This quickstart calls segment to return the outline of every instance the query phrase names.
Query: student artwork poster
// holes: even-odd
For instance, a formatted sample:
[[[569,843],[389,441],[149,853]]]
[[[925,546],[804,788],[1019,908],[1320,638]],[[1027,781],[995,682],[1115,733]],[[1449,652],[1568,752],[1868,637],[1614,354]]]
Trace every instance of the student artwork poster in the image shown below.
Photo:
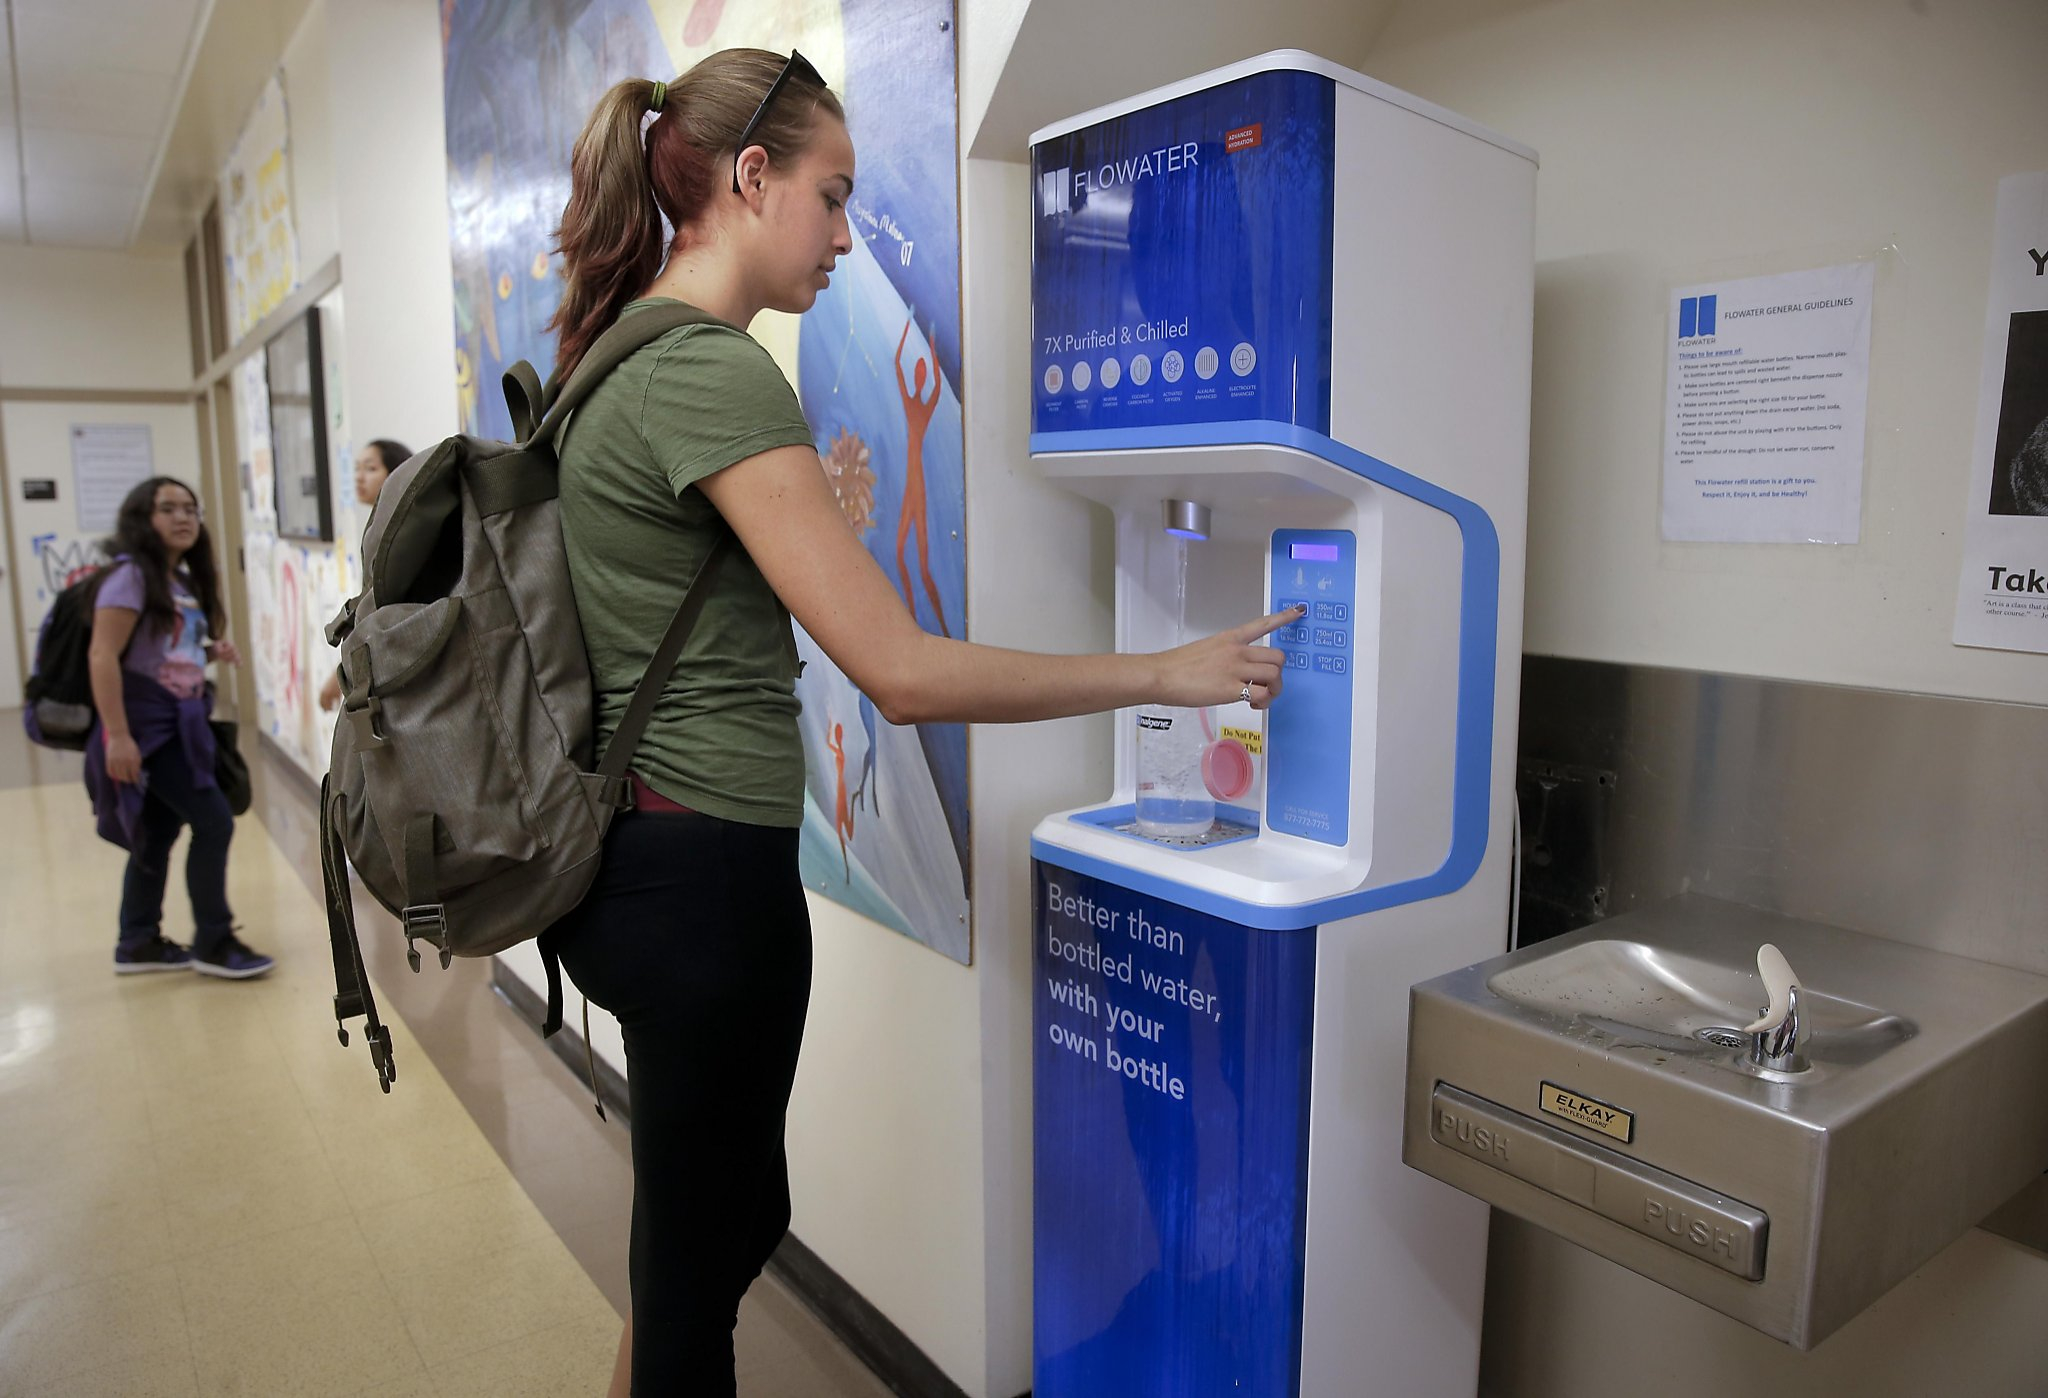
[[[568,192],[569,153],[584,117],[611,82],[683,73],[708,53],[739,46],[802,51],[840,94],[859,157],[858,184],[847,210],[855,242],[811,312],[798,319],[766,312],[751,328],[796,387],[832,488],[851,526],[928,632],[965,637],[964,440],[961,414],[955,8],[940,0],[600,0],[567,11],[532,0],[455,0],[444,6],[445,81],[456,314],[456,371],[465,431],[509,438],[510,419],[496,387],[506,367],[524,358],[546,372],[554,347],[543,328],[560,295],[551,238]],[[969,961],[966,736],[959,724],[893,728],[799,628],[801,725],[808,761],[801,873],[810,889],[961,962]]]
[[[2000,184],[1996,206],[1980,386],[1953,637],[1957,645],[2048,653],[2048,173],[2009,176]]]

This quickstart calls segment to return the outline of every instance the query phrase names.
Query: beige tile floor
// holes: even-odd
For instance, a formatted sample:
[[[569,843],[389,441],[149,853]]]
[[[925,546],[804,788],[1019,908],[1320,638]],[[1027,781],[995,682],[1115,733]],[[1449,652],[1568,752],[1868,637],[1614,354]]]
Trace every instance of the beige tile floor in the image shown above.
[[[113,976],[110,933],[125,854],[93,837],[73,761],[31,749],[0,729],[0,1395],[563,1395],[603,1393],[625,1297],[623,1224],[631,1193],[621,1133],[588,1117],[567,1074],[487,990],[481,970],[412,988],[388,1012],[402,1078],[384,1097],[359,1045],[344,1053],[333,1039],[325,932],[294,835],[306,816],[275,777],[258,785],[281,841],[253,815],[238,823],[229,892],[248,941],[279,959],[271,977],[237,984],[182,974]],[[741,1393],[766,1398],[877,1398],[885,1392],[784,1289],[764,1279],[748,1297],[739,1334]],[[180,938],[192,920],[177,876],[166,902],[165,931]],[[417,1012],[433,1053],[407,1024]]]

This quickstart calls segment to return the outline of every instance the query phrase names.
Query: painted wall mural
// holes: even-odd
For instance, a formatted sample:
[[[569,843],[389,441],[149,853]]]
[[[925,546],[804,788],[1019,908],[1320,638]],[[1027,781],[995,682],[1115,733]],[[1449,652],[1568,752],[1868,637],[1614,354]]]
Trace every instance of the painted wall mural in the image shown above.
[[[360,587],[359,542],[368,514],[353,499],[353,452],[341,404],[342,302],[338,291],[320,301],[330,459],[345,466],[331,473],[330,489],[336,541],[326,543],[280,538],[277,533],[267,387],[263,354],[253,354],[237,366],[232,377],[239,440],[245,565],[250,627],[245,663],[252,665],[257,699],[256,727],[315,780],[327,773],[336,716],[318,707],[318,691],[336,662],[324,635],[325,625]]]
[[[465,431],[508,438],[512,426],[497,387],[506,366],[525,358],[546,374],[554,344],[541,330],[560,294],[550,247],[567,194],[569,153],[582,122],[607,85],[629,76],[670,77],[723,47],[800,48],[842,95],[858,156],[858,188],[848,208],[856,246],[812,311],[799,319],[766,314],[751,328],[797,387],[828,477],[848,520],[923,626],[937,634],[965,635],[964,505],[955,28],[952,0],[443,0],[457,378]],[[798,686],[809,769],[801,868],[809,887],[956,960],[969,961],[966,736],[958,724],[894,728],[801,631],[806,671]]]

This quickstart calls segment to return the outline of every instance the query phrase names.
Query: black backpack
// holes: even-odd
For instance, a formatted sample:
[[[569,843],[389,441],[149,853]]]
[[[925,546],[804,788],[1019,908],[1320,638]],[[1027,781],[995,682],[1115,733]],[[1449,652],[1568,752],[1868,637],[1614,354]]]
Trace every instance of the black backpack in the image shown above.
[[[94,604],[106,569],[96,568],[59,592],[40,628],[34,650],[32,671],[24,687],[23,724],[29,738],[40,745],[67,751],[85,751],[95,719],[89,667],[89,654]]]

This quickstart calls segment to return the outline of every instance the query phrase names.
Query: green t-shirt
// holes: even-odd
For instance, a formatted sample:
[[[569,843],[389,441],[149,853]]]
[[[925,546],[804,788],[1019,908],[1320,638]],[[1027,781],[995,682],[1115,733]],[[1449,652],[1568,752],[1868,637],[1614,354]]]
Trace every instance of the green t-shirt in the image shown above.
[[[594,679],[599,754],[615,729],[691,579],[723,525],[695,483],[738,461],[774,448],[814,443],[792,387],[765,349],[738,329],[720,323],[677,328],[626,359],[588,398],[567,424],[560,457],[560,510],[569,569]],[[706,814],[749,824],[794,827],[802,824],[805,760],[799,731],[791,618],[745,550],[733,547],[661,696],[630,766],[659,794]]]

